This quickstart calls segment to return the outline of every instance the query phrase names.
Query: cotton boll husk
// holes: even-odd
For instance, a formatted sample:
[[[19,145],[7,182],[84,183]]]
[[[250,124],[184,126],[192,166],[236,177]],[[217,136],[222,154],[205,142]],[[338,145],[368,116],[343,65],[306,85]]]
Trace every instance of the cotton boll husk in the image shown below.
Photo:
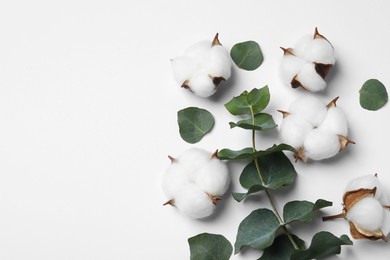
[[[333,107],[328,109],[327,115],[324,120],[319,126],[321,130],[339,135],[346,136],[348,135],[348,128],[347,121],[345,115],[342,110],[337,107]]]
[[[317,38],[313,40],[308,44],[308,45],[304,56],[307,61],[324,64],[331,64],[331,65],[335,64],[335,56],[333,46],[325,39],[321,38]]]
[[[201,41],[194,44],[187,48],[185,52],[184,51],[184,56],[192,59],[200,63],[206,58],[209,53],[210,48],[212,47],[212,43],[209,41]]]
[[[201,167],[209,162],[211,158],[212,153],[200,148],[192,147],[183,152],[177,159],[177,163],[181,165],[185,175],[192,181],[194,181],[196,173]]]
[[[346,187],[345,192],[356,191],[354,190],[365,189],[371,189],[376,188],[375,198],[384,206],[389,206],[389,200],[387,192],[384,189],[382,185],[379,181],[378,177],[377,177],[373,175],[366,175],[359,177],[352,180],[348,183]]]
[[[305,35],[297,41],[293,49],[293,53],[297,56],[302,57],[302,58],[306,56],[305,55],[309,46],[310,46],[313,40],[313,36],[309,35]]]
[[[326,88],[326,83],[322,77],[316,72],[314,63],[306,63],[302,68],[295,79],[300,82],[303,87],[307,90],[308,90],[312,92],[317,92],[322,90]]]
[[[380,229],[385,236],[387,236],[389,234],[390,230],[390,211],[388,209],[384,209],[384,216],[382,224],[380,228]]]
[[[289,114],[288,116],[284,118],[281,124],[280,129],[280,137],[282,142],[290,145],[294,147],[294,148],[298,148],[302,146],[306,137],[313,128],[311,124],[302,118],[293,114]]]
[[[289,112],[293,114],[298,115],[304,119],[308,122],[314,127],[316,127],[323,121],[327,114],[327,109],[325,103],[320,99],[312,95],[303,95],[295,100],[290,106]]]
[[[334,156],[340,151],[340,146],[339,139],[337,135],[324,132],[318,129],[313,129],[315,130],[311,131],[305,140],[303,147],[304,147],[305,156],[314,160],[320,160],[329,158]]]
[[[164,175],[163,174],[162,185],[163,190],[167,197],[171,199],[175,197],[175,194],[184,186],[191,182],[186,173],[186,167],[177,163],[172,163],[167,169]]]
[[[366,197],[357,202],[348,212],[346,218],[350,221],[357,225],[361,228],[367,231],[374,232],[378,230],[382,225],[384,218],[384,210],[382,206],[375,198],[371,197]]]
[[[306,62],[302,59],[293,55],[289,54],[285,54],[281,60],[279,72],[280,72],[280,77],[283,83],[284,84],[290,86],[293,79],[299,72],[305,63]]]
[[[205,70],[207,73],[213,77],[221,77],[225,79],[226,81],[231,75],[231,65],[232,67],[231,59],[228,52],[223,46],[219,45],[214,45],[209,51],[208,57],[206,59],[204,64]]]
[[[174,199],[174,205],[182,214],[192,218],[203,218],[209,216],[213,213],[215,206],[209,196],[199,187],[194,184],[188,184],[190,185],[183,186],[181,190],[177,193]]]
[[[219,160],[220,159],[213,158],[199,170],[200,171],[196,174],[194,182],[203,190],[209,194],[215,196],[222,196],[227,190],[230,183],[230,176],[226,164]]]
[[[174,78],[178,84],[182,85],[185,81],[190,79],[192,75],[196,70],[196,65],[193,61],[192,59],[185,57],[179,57],[172,59],[171,64]]]
[[[202,97],[208,97],[212,95],[216,92],[216,88],[211,77],[210,77],[206,71],[202,70],[194,74],[191,78],[188,83],[188,85],[195,95]]]

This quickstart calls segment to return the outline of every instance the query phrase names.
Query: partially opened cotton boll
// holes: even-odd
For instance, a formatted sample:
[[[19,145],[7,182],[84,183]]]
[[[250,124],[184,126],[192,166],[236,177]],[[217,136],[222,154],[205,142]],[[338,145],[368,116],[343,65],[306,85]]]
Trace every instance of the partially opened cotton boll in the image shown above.
[[[202,41],[194,44],[187,49],[182,56],[172,59],[172,64],[173,76],[180,86],[191,91],[196,95],[202,97],[208,97],[212,95],[216,92],[218,84],[222,81],[230,79],[232,64],[229,53],[221,44],[218,38],[218,33],[212,41]]]
[[[294,114],[288,114],[283,120],[280,127],[280,137],[283,143],[287,143],[297,149],[303,145],[305,140],[307,136],[313,128],[311,124],[301,117]]]
[[[317,127],[325,118],[327,114],[327,110],[326,105],[322,100],[312,95],[304,95],[297,98],[290,106],[288,112],[292,114],[298,115],[308,122],[314,127]]]
[[[335,156],[339,152],[340,148],[340,144],[338,136],[333,134],[322,131],[319,129],[315,129],[310,132],[305,141],[303,145],[304,149],[304,155],[308,158],[315,160],[321,160],[329,158]]]
[[[167,169],[163,177],[162,187],[169,200],[163,205],[171,205],[177,208],[183,214],[195,218],[202,218],[211,215],[216,205],[228,188],[230,181],[230,176],[226,164],[217,158],[217,151],[212,153],[200,148],[190,148],[177,157],[169,156],[171,164]]]
[[[384,210],[382,206],[375,198],[371,197],[365,197],[357,202],[347,213],[346,216],[347,220],[353,222],[357,226],[364,230],[372,232],[376,232],[381,226],[383,222],[384,216]]]

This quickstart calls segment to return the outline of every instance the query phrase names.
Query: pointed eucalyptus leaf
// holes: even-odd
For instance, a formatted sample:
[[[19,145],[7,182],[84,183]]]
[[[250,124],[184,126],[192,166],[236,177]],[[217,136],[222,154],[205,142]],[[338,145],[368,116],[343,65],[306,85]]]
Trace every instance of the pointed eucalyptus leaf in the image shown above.
[[[282,226],[275,215],[271,210],[267,209],[258,209],[249,214],[240,224],[239,226],[235,244],[235,254],[239,252],[244,246],[248,246],[255,249],[262,250],[268,247],[273,243],[275,236],[276,231]]]
[[[280,235],[275,239],[273,244],[269,247],[265,249],[263,255],[258,259],[261,260],[290,260],[290,258],[292,254],[295,250],[291,242],[287,236],[288,235]],[[302,240],[298,237],[294,235],[292,235],[293,240],[297,244],[300,249],[305,249],[305,244],[303,240]]]
[[[196,236],[189,238],[188,241],[190,248],[190,260],[228,260],[232,256],[233,248],[231,244],[224,236],[215,234],[203,233]]]
[[[313,239],[312,239],[310,247],[306,250],[298,250],[294,252],[291,256],[291,260],[302,260],[315,259],[332,255],[339,254],[341,251],[341,245],[351,245],[353,244],[347,235],[343,235],[339,238],[328,232],[323,231],[314,235]]]
[[[283,217],[286,224],[290,223],[294,221],[300,221],[306,223],[310,223],[313,219],[313,215],[314,211],[322,208],[327,207],[332,205],[332,202],[327,201],[325,200],[319,199],[314,203],[306,201],[293,201],[289,202],[284,206],[283,213]]]
[[[262,63],[263,61],[263,55],[261,51],[260,47],[258,43],[254,41],[245,41],[247,42],[243,42],[235,44],[232,48],[230,54],[234,62],[239,68],[250,71],[257,69]]]
[[[254,116],[254,120],[252,122],[252,119],[241,120],[236,123],[231,122],[229,123],[231,128],[238,127],[245,129],[262,131],[272,129],[276,127],[277,126],[274,121],[271,115],[269,114],[263,113],[259,113]]]
[[[238,202],[240,202],[245,199],[249,196],[253,194],[257,193],[264,190],[265,188],[261,185],[254,185],[250,187],[246,193],[234,193],[232,194],[234,199]]]
[[[365,82],[359,92],[360,94],[360,105],[365,109],[375,111],[383,107],[388,101],[388,95],[387,91],[385,87],[379,80],[375,79],[370,79]]]
[[[270,99],[270,95],[268,86],[259,89],[255,88],[249,92],[245,91],[239,96],[235,97],[225,104],[226,109],[233,115],[248,115],[253,116],[258,113],[259,113],[266,108],[268,104]]]
[[[241,150],[236,151],[228,149],[222,149],[222,150],[218,152],[217,157],[222,160],[230,160],[245,159],[249,159],[258,158],[266,155],[271,154],[276,152],[287,151],[295,152],[295,150],[292,146],[285,144],[281,144],[277,145],[274,145],[266,150],[262,150],[254,152],[253,153],[253,148],[248,147]]]
[[[183,140],[191,144],[199,142],[207,132],[208,132],[213,128],[214,124],[214,119],[211,113],[207,110],[195,107],[188,107],[177,112],[179,130],[180,134]]]

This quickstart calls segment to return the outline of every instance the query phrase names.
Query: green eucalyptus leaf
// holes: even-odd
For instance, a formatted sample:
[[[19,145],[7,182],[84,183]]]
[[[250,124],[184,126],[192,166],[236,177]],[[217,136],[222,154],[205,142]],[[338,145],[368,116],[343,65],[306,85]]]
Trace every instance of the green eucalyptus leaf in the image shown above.
[[[231,128],[238,127],[245,129],[256,130],[262,131],[272,129],[276,127],[277,126],[274,121],[271,115],[266,113],[259,113],[254,116],[254,120],[250,119],[241,120],[236,123],[231,122],[229,123]]]
[[[243,42],[235,44],[232,48],[230,54],[234,62],[239,68],[250,71],[257,69],[262,63],[263,61],[263,55],[261,51],[260,47],[258,43],[254,41],[245,41],[247,42]]]
[[[215,234],[203,233],[196,236],[189,238],[188,241],[190,248],[190,260],[227,260],[232,256],[233,248],[231,244],[224,236]]]
[[[234,193],[232,194],[234,199],[238,202],[240,202],[245,199],[252,194],[257,193],[265,189],[262,185],[254,185],[250,187],[246,193]]]
[[[241,150],[236,151],[228,149],[222,149],[222,150],[218,152],[217,157],[222,160],[230,160],[245,159],[249,159],[258,158],[266,155],[271,154],[276,152],[287,151],[295,152],[295,150],[292,146],[285,144],[278,144],[280,145],[275,145],[271,147],[266,150],[262,150],[254,152],[252,148],[248,147]]]
[[[252,248],[262,250],[268,247],[273,243],[275,236],[276,231],[282,226],[275,215],[271,210],[267,209],[258,209],[249,214],[240,224],[239,226],[235,244],[235,254],[239,252],[244,246],[248,246]]]
[[[359,92],[360,94],[360,104],[364,109],[371,110],[375,111],[383,107],[388,101],[388,95],[387,91],[385,87],[379,80],[375,79],[370,79],[365,82]]]
[[[239,96],[235,97],[225,104],[226,109],[233,115],[248,115],[252,116],[260,112],[265,109],[268,104],[270,99],[270,95],[268,86],[258,89],[255,88],[249,92],[245,91]]]
[[[183,140],[191,144],[199,142],[203,137],[206,133],[210,131],[214,125],[214,119],[211,113],[207,110],[195,107],[188,107],[177,112],[179,130],[180,134]]]
[[[265,249],[263,255],[258,259],[261,260],[290,260],[290,258],[292,254],[295,250],[289,239],[286,235],[281,235],[276,238],[271,246]],[[294,235],[292,235],[292,237],[300,249],[304,249],[305,248],[305,244],[303,240],[302,240],[298,237]]]
[[[313,239],[312,239],[310,247],[306,250],[298,250],[294,252],[291,256],[291,260],[302,260],[315,259],[332,255],[339,254],[341,251],[341,245],[351,245],[353,244],[347,235],[343,235],[339,238],[328,232],[323,231],[314,235]]]
[[[313,211],[326,207],[333,205],[331,204],[333,203],[325,200],[319,199],[314,203],[306,201],[293,201],[289,202],[284,206],[283,213],[283,217],[286,224],[290,223],[294,221],[300,221],[306,223],[310,223],[313,219]]]

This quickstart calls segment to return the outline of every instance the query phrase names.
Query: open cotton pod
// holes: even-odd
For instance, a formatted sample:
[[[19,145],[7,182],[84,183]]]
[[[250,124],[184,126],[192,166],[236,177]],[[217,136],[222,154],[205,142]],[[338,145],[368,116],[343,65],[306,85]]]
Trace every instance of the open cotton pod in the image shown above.
[[[211,215],[214,211],[218,202],[226,191],[230,183],[230,176],[226,164],[217,158],[216,153],[211,153],[199,148],[190,148],[176,158],[169,156],[171,163],[164,174],[162,182],[162,187],[169,200],[163,205],[171,205],[177,208],[182,214],[192,218],[204,218]]]
[[[222,81],[229,79],[231,72],[232,63],[228,52],[221,44],[218,38],[218,34],[217,33],[213,41],[203,41],[193,44],[185,51],[183,55],[175,58],[171,60],[173,75],[178,84],[182,87],[188,89],[195,94],[201,97],[208,97],[212,95],[216,92],[218,84]]]
[[[316,27],[313,36],[309,35],[303,37],[299,40],[297,42],[293,48],[280,48],[283,50],[284,54],[281,61],[280,68],[280,75],[283,83],[294,88],[301,87],[307,91],[316,92],[320,91],[326,88],[326,83],[325,79],[330,69],[335,63],[335,58],[334,49],[331,43],[322,35],[318,31]]]
[[[366,239],[375,240],[382,239],[387,241],[387,236],[390,231],[390,217],[389,204],[383,202],[388,202],[387,197],[388,195],[379,182],[377,176],[367,175],[353,180],[348,184],[343,197],[343,208],[342,213],[331,216],[323,217],[323,221],[339,218],[343,218],[349,221],[351,236],[356,239]]]
[[[294,147],[296,150],[295,158],[303,161],[312,160],[321,160],[333,157],[346,148],[349,143],[355,143],[351,139],[347,138],[348,132],[348,127],[346,118],[342,110],[336,106],[337,97],[327,104],[317,97],[310,95],[305,95],[296,99],[290,106],[288,111],[278,110],[284,115],[279,129],[281,141]]]

